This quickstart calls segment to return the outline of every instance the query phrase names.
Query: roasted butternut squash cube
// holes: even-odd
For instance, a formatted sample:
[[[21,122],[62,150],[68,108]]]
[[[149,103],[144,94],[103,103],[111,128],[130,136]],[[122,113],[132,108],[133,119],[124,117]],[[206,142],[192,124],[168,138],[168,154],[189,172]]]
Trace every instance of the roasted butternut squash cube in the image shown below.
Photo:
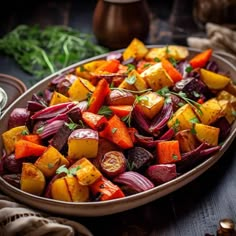
[[[225,100],[228,100],[236,111],[236,96],[235,96],[227,91],[225,90],[223,90],[218,92],[216,97],[218,101],[219,100],[223,100],[221,99]]]
[[[20,140],[23,135],[29,133],[27,126],[18,126],[13,128],[12,128],[8,130],[3,133],[2,134],[2,138],[5,150],[8,155],[14,151],[15,149],[15,143]]]
[[[98,132],[91,129],[75,129],[70,135],[68,139],[68,156],[72,159],[79,159],[83,157],[92,158],[96,157],[98,152],[98,143],[99,139]]]
[[[221,90],[225,88],[230,81],[230,78],[229,78],[225,76],[208,70],[201,68],[200,71],[200,77],[203,82],[211,89],[216,90]]]
[[[87,159],[88,158],[83,157],[74,163],[69,169],[75,168],[76,170],[76,176],[80,185],[86,186],[90,185],[100,178],[102,177],[102,175],[100,171],[96,168],[94,164]]]
[[[161,60],[161,59],[166,58],[173,58],[176,60],[182,60],[186,58],[189,54],[189,52],[187,48],[183,46],[171,45],[167,46],[169,47],[153,48],[151,48],[147,54],[146,53],[145,59],[149,61],[155,60],[157,58]]]
[[[135,90],[141,91],[147,89],[148,87],[146,82],[140,75],[136,70],[132,70],[128,75],[128,76],[125,80],[131,85],[135,85],[133,86],[137,89]]]
[[[128,46],[123,53],[123,59],[126,60],[130,58],[135,58],[133,59],[139,60],[143,58],[146,54],[148,51],[148,50],[144,44],[143,42],[136,38],[134,38]]]
[[[55,180],[52,184],[51,189],[51,194],[53,199],[58,200],[70,202],[83,202],[88,200],[89,198],[89,188],[86,186],[84,186],[80,185],[76,177],[74,176],[66,176]]]
[[[197,108],[195,110],[196,113],[201,122],[202,123],[207,125],[211,124],[215,121],[220,117],[222,116],[221,111],[221,107],[216,98],[211,98],[205,102]]]
[[[170,87],[174,85],[174,83],[170,76],[168,74],[164,69],[161,62],[160,62],[151,66],[140,74],[141,77],[147,82],[148,86],[152,88],[153,91],[156,91],[164,87]]]
[[[168,127],[171,128],[171,127],[174,128],[175,131],[178,131],[188,129],[192,129],[194,123],[198,122],[198,119],[195,113],[192,108],[189,104],[185,104],[185,105],[181,107],[174,113],[172,117],[167,123]]]
[[[22,170],[20,182],[20,186],[21,190],[22,190],[29,193],[40,196],[43,192],[46,184],[45,178],[43,174],[34,164],[30,163],[24,162],[22,168]]]
[[[56,91],[54,91],[51,98],[49,106],[50,106],[62,103],[70,102],[71,100],[70,98]]]
[[[212,146],[214,146],[218,145],[219,134],[220,130],[219,128],[203,124],[199,123],[195,123],[194,125],[194,129],[196,134],[197,139],[201,142],[203,143],[204,142]]]
[[[37,168],[41,170],[45,176],[46,177],[51,177],[54,175],[55,175],[57,169],[62,165],[69,166],[69,161],[54,147],[50,145],[51,146],[48,146],[45,152],[38,158],[34,164]]]
[[[78,77],[72,84],[69,89],[68,92],[69,98],[73,101],[82,101],[87,99],[89,93],[94,92],[95,88],[91,82],[85,79]]]
[[[231,104],[229,100],[221,99],[223,100],[218,100],[219,104],[221,107],[221,112],[222,116],[224,116],[227,120],[230,123],[228,124],[232,124],[236,117],[234,114],[235,112],[235,110]]]
[[[155,92],[147,92],[145,93],[139,97],[139,102],[137,105],[142,111],[147,118],[152,119],[162,108],[164,104],[164,97],[161,96]]]

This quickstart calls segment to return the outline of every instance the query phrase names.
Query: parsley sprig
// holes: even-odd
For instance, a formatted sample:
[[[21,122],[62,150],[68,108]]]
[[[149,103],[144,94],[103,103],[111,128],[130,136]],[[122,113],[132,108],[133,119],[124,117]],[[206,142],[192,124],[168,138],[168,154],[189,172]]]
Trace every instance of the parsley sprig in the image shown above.
[[[83,33],[77,30],[64,26],[49,26],[43,29],[38,26],[19,25],[17,27],[0,39],[0,52],[4,53],[9,56],[13,57],[17,63],[21,66],[22,69],[39,79],[40,79],[65,67],[81,60],[97,55],[102,54],[108,51],[107,49],[93,43],[92,35]]]

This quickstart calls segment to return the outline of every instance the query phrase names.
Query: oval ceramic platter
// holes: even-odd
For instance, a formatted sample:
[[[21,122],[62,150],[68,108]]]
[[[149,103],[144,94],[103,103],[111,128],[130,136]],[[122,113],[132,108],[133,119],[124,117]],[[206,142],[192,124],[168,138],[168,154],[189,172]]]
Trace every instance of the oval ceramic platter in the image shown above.
[[[24,192],[8,183],[0,176],[0,187],[1,191],[17,200],[18,201],[32,207],[52,213],[74,216],[83,216],[87,217],[108,215],[124,211],[135,208],[160,198],[174,191],[175,191],[189,183],[205,172],[220,159],[233,141],[236,135],[236,122],[233,123],[230,134],[222,146],[221,151],[209,158],[205,161],[189,171],[170,181],[146,191],[132,195],[123,198],[100,202],[65,202],[49,199]],[[104,59],[109,53],[103,55],[94,57],[74,64],[58,72],[47,77],[32,87],[23,94],[12,104],[5,111],[1,118],[0,133],[2,134],[7,128],[8,118],[12,110],[16,107],[24,107],[27,101],[31,99],[32,94],[44,90],[51,79],[78,66],[96,59]],[[221,69],[230,73],[231,77],[236,81],[236,68],[229,62],[220,56],[213,54],[212,59],[219,63]],[[190,58],[194,55],[200,52],[198,49],[188,48]],[[0,149],[2,153],[3,144],[2,140],[0,140]],[[158,47],[162,47],[159,45],[152,45],[147,48]],[[118,50],[115,52],[121,52],[124,50]]]

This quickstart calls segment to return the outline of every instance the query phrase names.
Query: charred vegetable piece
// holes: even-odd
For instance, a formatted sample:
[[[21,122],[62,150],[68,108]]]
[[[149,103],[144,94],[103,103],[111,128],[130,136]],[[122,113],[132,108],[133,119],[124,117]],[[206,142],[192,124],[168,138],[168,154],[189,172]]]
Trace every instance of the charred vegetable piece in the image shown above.
[[[142,170],[149,165],[154,161],[154,157],[153,154],[146,150],[145,148],[141,147],[135,147],[133,148],[128,150],[127,159],[129,164],[128,165],[132,171],[138,171]]]
[[[157,165],[152,165],[148,167],[146,172],[148,177],[157,185],[162,184],[171,180],[177,177],[176,166],[175,164],[155,164]]]
[[[92,193],[95,198],[95,200],[104,201],[118,198],[122,198],[125,197],[125,196],[120,187],[104,177],[101,178],[96,181],[96,182],[89,186],[90,189]]]
[[[133,171],[128,171],[119,175],[113,179],[114,182],[119,184],[128,186],[131,189],[137,192],[142,192],[153,188],[154,186],[154,185],[148,178],[141,174],[137,172]]]
[[[122,152],[114,151],[109,151],[111,152],[107,152],[101,160],[101,169],[103,173],[107,176],[111,178],[113,178],[118,175],[126,171],[126,159],[123,153]]]

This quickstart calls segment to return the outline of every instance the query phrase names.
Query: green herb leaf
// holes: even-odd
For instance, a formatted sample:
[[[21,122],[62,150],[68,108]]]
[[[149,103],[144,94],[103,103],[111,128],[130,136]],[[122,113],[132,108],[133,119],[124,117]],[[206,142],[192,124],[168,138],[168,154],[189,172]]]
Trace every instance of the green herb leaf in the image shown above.
[[[158,62],[162,61],[157,57],[156,58],[155,56],[154,61],[158,63]]]
[[[48,163],[48,168],[50,169],[54,167],[55,165],[52,163]]]
[[[107,106],[103,106],[99,109],[98,113],[99,115],[103,115],[107,117],[110,117],[112,114],[113,113],[111,109]]]
[[[68,174],[69,172],[68,168],[65,166],[67,165],[63,165],[61,166],[56,170],[56,174],[59,174],[64,173]]]
[[[44,126],[42,126],[36,130],[37,135],[38,134],[41,134],[43,132],[44,128]]]
[[[175,161],[176,160],[178,159],[178,156],[175,154],[173,154],[172,157]]]
[[[187,66],[189,67],[186,67],[185,71],[188,73],[189,73],[193,70],[192,66]]]
[[[28,135],[30,133],[26,130],[24,130],[20,133],[23,135]]]
[[[0,52],[1,52],[13,58],[21,67],[24,70],[35,77],[36,81],[30,81],[32,82],[36,82],[40,79],[53,73],[67,66],[84,59],[108,52],[108,49],[100,46],[93,43],[93,36],[65,26],[49,26],[42,29],[37,25],[34,26],[20,25],[0,39]]]
[[[127,71],[128,73],[135,69],[136,68],[135,65],[131,64],[127,64],[128,70]]]
[[[65,122],[65,124],[70,130],[74,130],[78,125],[72,121],[69,123]]]
[[[124,80],[129,84],[131,85],[135,84],[135,83],[137,79],[135,75],[133,75],[128,77]]]
[[[114,134],[117,130],[117,128],[112,128],[112,134]]]
[[[194,124],[197,123],[199,123],[199,121],[197,117],[195,117],[189,120],[189,121]]]
[[[177,63],[178,62],[174,59],[176,58],[170,57],[169,60],[174,67],[176,67]]]

